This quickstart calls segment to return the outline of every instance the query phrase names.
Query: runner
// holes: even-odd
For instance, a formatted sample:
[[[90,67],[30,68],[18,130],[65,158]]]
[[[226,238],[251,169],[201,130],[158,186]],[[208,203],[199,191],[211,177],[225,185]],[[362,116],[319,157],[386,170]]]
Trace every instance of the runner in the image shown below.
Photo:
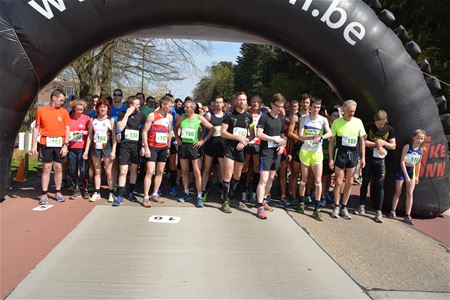
[[[400,163],[400,166],[396,174],[395,192],[392,201],[392,209],[389,216],[391,218],[396,218],[396,211],[403,184],[406,180],[406,202],[405,215],[403,221],[410,225],[414,225],[413,219],[411,217],[411,213],[413,202],[413,194],[415,187],[419,182],[420,166],[423,153],[425,151],[423,144],[427,133],[422,129],[414,130],[411,143],[407,144],[403,147]]]
[[[236,106],[231,113],[226,114],[223,121],[221,129],[221,136],[225,139],[224,162],[223,187],[222,196],[223,197],[222,210],[226,213],[231,213],[230,204],[230,199],[233,196],[240,178],[244,160],[244,147],[248,145],[249,141],[254,138],[254,131],[249,131],[249,127],[253,120],[250,114],[246,112],[247,102],[247,97],[244,91],[237,93],[234,102]],[[239,200],[234,199],[233,206],[239,207]]]
[[[338,119],[333,122],[331,129],[333,136],[330,140],[329,149],[330,160],[329,167],[335,170],[335,185],[334,189],[335,207],[331,216],[338,219],[340,213],[344,219],[348,220],[352,217],[348,214],[347,203],[349,199],[354,177],[355,169],[358,162],[358,146],[361,150],[361,167],[365,168],[365,149],[364,142],[366,134],[362,121],[354,116],[358,104],[352,100],[346,100],[343,105],[343,117]],[[339,206],[341,198],[340,189],[343,181],[345,175],[345,183],[341,206]],[[334,157],[334,150],[336,146],[337,151]]]
[[[243,188],[242,198],[242,202],[247,203],[256,203],[256,191],[259,181],[260,174],[259,171],[259,153],[261,140],[256,137],[257,126],[260,118],[262,114],[261,110],[262,102],[262,98],[257,95],[251,98],[250,105],[250,110],[249,112],[252,117],[253,122],[250,125],[250,129],[254,131],[254,137],[244,149],[245,155],[245,159],[240,180],[240,186],[246,188]],[[251,164],[253,166],[251,171],[249,168]]]
[[[331,131],[327,119],[319,114],[321,107],[321,99],[313,98],[311,102],[311,111],[310,115],[305,116],[300,119],[299,133],[299,137],[303,144],[300,151],[301,169],[301,173],[302,175],[299,190],[299,203],[298,210],[300,213],[304,213],[305,209],[304,199],[308,177],[308,172],[310,168],[314,176],[315,192],[315,208],[313,214],[314,218],[319,221],[324,221],[320,211],[320,202],[322,194],[322,174],[323,160],[322,141],[331,137]],[[325,134],[321,135],[323,130],[325,130]]]
[[[270,193],[273,181],[280,166],[281,162],[281,156],[283,153],[287,141],[284,135],[284,119],[279,117],[280,111],[283,108],[286,101],[283,95],[278,93],[272,97],[271,106],[271,111],[260,118],[257,127],[257,135],[261,140],[261,145],[259,157],[260,178],[257,189],[257,200],[258,204],[257,213],[257,217],[261,219],[267,219],[266,211],[272,211],[272,209],[264,198]]]
[[[55,194],[55,199],[59,202],[64,202],[66,198],[61,194],[62,172],[61,158],[66,156],[68,152],[68,147],[70,131],[70,118],[67,110],[62,107],[65,97],[64,91],[56,88],[51,94],[49,104],[38,109],[36,115],[36,122],[32,138],[32,154],[37,156],[37,138],[40,133],[40,138],[39,142],[42,155],[42,170],[41,181],[42,191],[40,197],[39,204],[44,205],[48,204],[48,187],[50,179],[50,173],[53,167],[54,172]]]
[[[140,158],[141,140],[140,131],[146,119],[145,115],[139,111],[141,100],[134,96],[132,96],[127,98],[128,109],[124,112],[119,112],[118,117],[119,118],[118,129],[123,132],[119,150],[119,167],[118,190],[118,194],[113,203],[113,206],[120,206],[123,202],[123,197],[128,171],[130,171],[129,181],[130,185],[128,196],[129,200],[133,202],[138,202],[135,193],[138,169],[140,162]]]
[[[89,128],[89,134],[86,142],[86,146],[83,157],[87,161],[90,151],[94,167],[94,193],[89,200],[92,202],[101,199],[100,191],[101,183],[102,161],[103,160],[109,191],[108,202],[114,202],[113,190],[112,167],[113,162],[116,156],[116,135],[114,134],[116,129],[116,124],[114,119],[109,117],[108,114],[110,107],[109,101],[105,99],[102,99],[97,102],[96,111],[97,117],[92,119]]]
[[[203,192],[203,200],[206,201],[207,195],[207,186],[211,167],[213,160],[217,159],[219,163],[218,169],[220,174],[219,178],[222,178],[223,170],[224,141],[221,135],[221,126],[225,114],[223,113],[224,101],[223,97],[219,96],[216,96],[214,102],[214,110],[209,113],[207,113],[205,118],[214,126],[215,130],[213,131],[209,131],[206,139],[207,141],[204,146],[204,150],[205,154],[203,160],[202,190]]]
[[[292,160],[292,156],[290,153],[290,145],[289,141],[288,141],[281,157],[281,165],[278,174],[280,186],[280,202],[282,206],[286,208],[290,206],[290,202],[286,194],[287,178],[288,167],[291,160]],[[292,115],[291,111],[292,107],[290,102],[286,101],[284,109],[280,109],[280,113],[279,115],[284,121],[284,125],[283,130],[286,137],[290,123],[290,120]]]
[[[171,186],[170,195],[174,196],[178,196],[177,187],[177,179],[178,167],[177,169],[178,161],[178,150],[179,146],[175,137],[174,131],[171,132],[171,137],[170,154],[168,159],[170,174],[169,181]],[[171,112],[173,121],[172,128],[175,128],[176,123],[178,119],[184,114],[183,102],[181,99],[177,98],[174,103],[174,105]]]
[[[289,192],[291,196],[291,201],[296,200],[297,190],[297,181],[301,171],[301,164],[299,154],[302,143],[299,139],[298,135],[299,129],[299,119],[304,116],[309,115],[310,111],[310,107],[311,97],[309,94],[303,94],[301,102],[301,110],[297,114],[293,114],[288,130],[288,136],[292,141],[291,153],[292,157],[291,170],[291,175],[289,181]]]
[[[382,214],[382,209],[384,198],[384,183],[386,171],[385,162],[385,158],[387,154],[387,150],[395,150],[396,146],[396,142],[393,127],[387,124],[388,120],[387,113],[383,110],[379,110],[374,116],[374,123],[369,124],[367,128],[367,133],[368,135],[365,144],[367,156],[366,157],[366,167],[362,170],[363,180],[360,191],[360,205],[355,213],[356,214],[365,214],[365,202],[368,190],[369,183],[373,178],[371,189],[373,192],[374,199],[373,199],[377,206],[377,212],[374,220],[379,223],[383,223]]]
[[[88,190],[88,160],[83,159],[83,155],[85,148],[89,125],[91,120],[88,115],[85,115],[84,112],[87,106],[86,102],[82,100],[76,100],[71,103],[72,113],[70,120],[70,137],[68,158],[69,160],[69,175],[70,175],[74,190],[72,197],[74,199],[78,198],[82,196],[86,199],[90,198]],[[79,191],[81,186],[81,192]]]
[[[170,113],[172,109],[173,101],[169,96],[163,96],[160,102],[160,109],[149,114],[142,132],[142,140],[147,168],[146,175],[144,181],[144,196],[143,205],[146,207],[151,207],[149,193],[152,177],[156,169],[155,179],[153,187],[152,200],[158,203],[164,203],[158,193],[159,188],[160,188],[169,150],[170,138],[170,134],[172,130],[172,116]]]
[[[178,202],[184,202],[189,200],[189,163],[191,160],[197,192],[197,199],[196,206],[200,208],[204,206],[202,194],[201,161],[202,151],[201,147],[205,144],[206,139],[199,139],[199,132],[202,126],[211,131],[214,132],[214,128],[212,124],[208,122],[205,118],[194,113],[196,105],[191,99],[184,102],[185,115],[177,120],[174,132],[179,146],[179,154],[181,167],[183,186],[184,190],[182,196],[178,198]]]

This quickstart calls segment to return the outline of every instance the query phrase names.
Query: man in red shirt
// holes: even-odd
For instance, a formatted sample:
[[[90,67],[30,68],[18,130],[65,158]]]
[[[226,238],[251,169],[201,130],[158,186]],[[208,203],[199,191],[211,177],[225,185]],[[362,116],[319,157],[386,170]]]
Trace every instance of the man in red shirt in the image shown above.
[[[39,143],[41,148],[42,154],[43,167],[41,180],[42,184],[42,192],[40,198],[39,204],[44,205],[48,203],[48,196],[47,191],[50,178],[50,172],[53,166],[55,175],[54,177],[56,190],[55,199],[59,202],[65,201],[64,197],[61,193],[62,171],[61,158],[66,156],[68,152],[68,147],[70,132],[70,117],[67,110],[62,107],[65,97],[64,91],[56,88],[51,94],[51,98],[49,104],[38,109],[36,116],[36,125],[33,130],[32,145],[32,154],[37,156],[37,138],[40,133],[40,137]]]

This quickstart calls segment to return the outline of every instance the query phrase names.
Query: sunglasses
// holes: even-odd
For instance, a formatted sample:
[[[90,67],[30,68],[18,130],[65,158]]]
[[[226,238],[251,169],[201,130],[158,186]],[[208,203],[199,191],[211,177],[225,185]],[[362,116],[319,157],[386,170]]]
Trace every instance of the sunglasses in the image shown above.
[[[122,96],[122,94],[115,94],[117,93],[113,94],[113,96]]]

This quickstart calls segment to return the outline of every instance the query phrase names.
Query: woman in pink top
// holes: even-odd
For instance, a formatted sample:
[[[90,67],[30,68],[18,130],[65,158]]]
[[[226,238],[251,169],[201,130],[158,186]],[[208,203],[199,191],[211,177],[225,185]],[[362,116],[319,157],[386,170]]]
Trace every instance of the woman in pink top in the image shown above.
[[[69,163],[69,174],[73,184],[74,190],[73,199],[80,198],[82,195],[85,199],[89,199],[88,189],[88,161],[83,159],[83,153],[85,148],[88,131],[88,127],[90,123],[90,119],[88,115],[83,114],[88,104],[82,100],[76,100],[71,102],[72,113],[70,121],[70,130],[69,151],[68,155]]]

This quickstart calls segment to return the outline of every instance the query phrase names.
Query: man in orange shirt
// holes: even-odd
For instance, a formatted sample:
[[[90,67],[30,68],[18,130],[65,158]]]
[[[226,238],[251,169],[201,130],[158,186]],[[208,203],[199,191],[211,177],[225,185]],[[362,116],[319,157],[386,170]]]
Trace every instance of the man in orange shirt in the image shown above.
[[[65,97],[64,91],[56,88],[51,94],[51,98],[49,104],[41,107],[37,110],[36,119],[36,125],[33,130],[32,145],[32,154],[37,156],[37,138],[40,132],[41,136],[39,142],[42,153],[43,168],[41,180],[42,188],[39,204],[44,205],[48,203],[48,196],[47,191],[49,183],[51,170],[53,165],[54,172],[55,188],[56,189],[55,198],[58,202],[65,202],[65,197],[61,194],[62,172],[61,158],[66,156],[68,152],[68,147],[70,132],[70,117],[67,110],[62,107]]]

